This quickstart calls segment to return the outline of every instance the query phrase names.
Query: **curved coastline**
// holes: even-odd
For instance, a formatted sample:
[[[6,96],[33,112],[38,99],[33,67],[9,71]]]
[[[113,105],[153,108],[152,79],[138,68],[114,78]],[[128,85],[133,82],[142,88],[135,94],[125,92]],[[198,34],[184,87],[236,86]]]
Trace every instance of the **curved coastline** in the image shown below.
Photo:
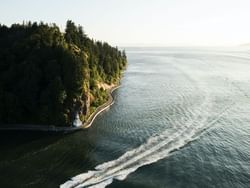
[[[102,112],[107,109],[112,105],[114,104],[114,97],[112,95],[113,92],[121,86],[119,85],[117,85],[108,90],[108,93],[109,97],[108,101],[101,105],[102,106],[97,107],[97,109],[90,115],[88,119],[81,127],[81,128],[86,129],[90,127],[91,127],[92,124],[97,116]]]
[[[108,101],[103,104],[96,109],[89,117],[85,123],[82,124],[84,125],[77,127],[62,127],[51,125],[32,125],[18,124],[12,125],[0,126],[0,131],[32,131],[51,132],[59,132],[68,133],[72,132],[86,129],[90,127],[91,127],[92,124],[97,116],[102,112],[107,109],[112,105],[114,104],[114,98],[112,95],[113,91],[114,91],[120,87],[120,84],[119,84],[107,90],[109,97]]]

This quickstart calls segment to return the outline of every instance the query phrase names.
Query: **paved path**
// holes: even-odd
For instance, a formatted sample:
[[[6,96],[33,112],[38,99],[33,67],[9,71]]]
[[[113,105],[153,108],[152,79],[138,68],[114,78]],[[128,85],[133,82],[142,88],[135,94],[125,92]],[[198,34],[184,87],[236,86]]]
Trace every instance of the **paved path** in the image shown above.
[[[97,108],[95,112],[92,113],[88,119],[83,125],[84,126],[76,127],[62,127],[50,125],[34,125],[28,124],[30,125],[24,124],[15,124],[9,125],[11,124],[5,125],[0,125],[0,131],[34,131],[51,132],[55,132],[68,133],[77,131],[85,129],[90,127],[92,124],[94,120],[98,115],[99,114],[108,108],[114,103],[114,99],[112,95],[112,92],[121,86],[117,86],[108,90],[109,98],[107,102]]]

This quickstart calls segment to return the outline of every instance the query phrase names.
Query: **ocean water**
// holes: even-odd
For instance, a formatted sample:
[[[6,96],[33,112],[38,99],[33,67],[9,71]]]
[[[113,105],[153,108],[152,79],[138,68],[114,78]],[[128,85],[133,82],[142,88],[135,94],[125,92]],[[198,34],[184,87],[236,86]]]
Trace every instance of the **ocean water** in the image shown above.
[[[91,129],[67,135],[47,135],[24,133],[0,133],[0,187],[91,187],[134,188],[143,187],[147,188],[212,187],[228,188],[233,187],[250,188],[250,51],[246,49],[219,48],[127,48],[128,66],[123,78],[121,87],[114,92],[115,104],[95,119]]]

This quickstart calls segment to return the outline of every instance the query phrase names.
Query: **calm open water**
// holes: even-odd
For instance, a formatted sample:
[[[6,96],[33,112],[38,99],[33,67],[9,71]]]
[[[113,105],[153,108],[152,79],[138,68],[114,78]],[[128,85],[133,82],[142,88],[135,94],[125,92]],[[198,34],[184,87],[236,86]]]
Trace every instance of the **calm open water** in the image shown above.
[[[127,51],[129,64],[122,80],[122,87],[114,92],[116,103],[107,111],[98,116],[91,128],[87,130],[64,136],[60,135],[49,135],[22,133],[0,133],[0,187],[33,187],[37,188],[52,187],[83,187],[142,188],[178,188],[182,187],[199,188],[213,187],[228,188],[250,188],[250,51],[243,49],[234,49],[157,48],[128,48]]]

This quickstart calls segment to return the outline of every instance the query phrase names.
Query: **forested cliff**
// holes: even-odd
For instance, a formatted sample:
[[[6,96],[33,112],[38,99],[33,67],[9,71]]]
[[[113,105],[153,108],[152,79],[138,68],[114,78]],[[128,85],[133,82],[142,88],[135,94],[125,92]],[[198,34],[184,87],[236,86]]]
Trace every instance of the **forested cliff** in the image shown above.
[[[99,86],[100,83],[111,84],[117,84],[121,76],[121,72],[126,66],[127,61],[125,51],[122,52],[106,43],[95,41],[87,36],[84,32],[82,26],[77,26],[71,21],[67,21],[65,32],[61,32],[55,24],[34,23],[14,24],[10,27],[0,25],[0,124],[32,124],[66,126],[71,126],[77,112],[83,122],[95,108],[105,102],[108,96],[105,90]]]

